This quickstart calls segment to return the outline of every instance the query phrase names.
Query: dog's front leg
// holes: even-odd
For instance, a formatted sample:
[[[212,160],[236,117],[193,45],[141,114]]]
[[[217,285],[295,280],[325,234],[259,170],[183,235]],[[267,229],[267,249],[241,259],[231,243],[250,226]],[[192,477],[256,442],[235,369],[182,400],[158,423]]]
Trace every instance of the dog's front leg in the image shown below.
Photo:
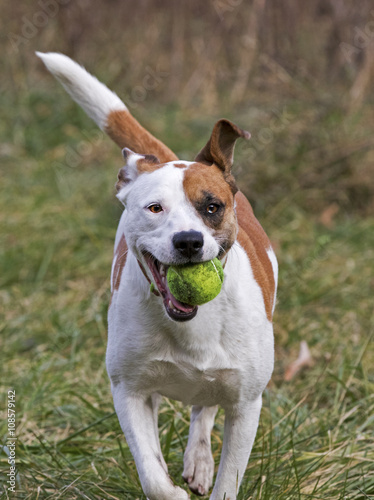
[[[173,484],[164,467],[164,462],[160,452],[159,440],[157,428],[155,428],[155,420],[152,396],[146,397],[142,395],[135,395],[127,390],[122,382],[112,387],[113,398],[116,411],[121,427],[125,435],[128,444],[135,461],[141,484],[144,492],[149,500],[188,500],[189,496],[187,492]]]
[[[217,406],[211,407],[192,406],[191,415],[191,422],[187,447],[184,456],[184,468],[182,476],[194,493],[201,495],[206,495],[212,484],[214,469],[214,461],[211,450],[211,433],[214,423],[214,419],[218,408]]]
[[[214,488],[209,500],[235,500],[243,476],[246,468],[257,430],[262,403],[261,395],[258,399],[236,407],[235,411],[227,410],[225,418],[223,446],[219,468]]]

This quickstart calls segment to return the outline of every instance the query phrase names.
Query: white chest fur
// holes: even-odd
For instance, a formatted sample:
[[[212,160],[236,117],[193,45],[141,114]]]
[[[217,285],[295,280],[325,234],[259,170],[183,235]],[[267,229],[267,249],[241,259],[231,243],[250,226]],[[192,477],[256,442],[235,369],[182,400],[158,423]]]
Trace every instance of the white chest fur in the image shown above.
[[[115,292],[109,314],[109,337],[107,355],[108,371],[114,384],[124,380],[130,392],[140,392],[144,394],[158,393],[181,401],[187,404],[231,406],[244,397],[252,399],[263,391],[270,377],[273,366],[273,343],[272,324],[267,320],[261,290],[254,279],[247,257],[239,245],[235,244],[229,253],[225,269],[224,287],[218,297],[209,303],[199,307],[197,317],[186,323],[174,323],[166,316],[161,300],[150,293],[148,284],[139,269],[135,257],[129,255],[119,290]]]

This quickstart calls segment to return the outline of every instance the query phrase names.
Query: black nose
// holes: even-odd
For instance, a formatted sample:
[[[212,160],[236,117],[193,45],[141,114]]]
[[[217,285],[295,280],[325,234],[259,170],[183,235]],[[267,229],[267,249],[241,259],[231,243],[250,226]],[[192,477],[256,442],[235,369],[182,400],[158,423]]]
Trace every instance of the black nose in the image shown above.
[[[203,246],[204,241],[203,238],[203,234],[197,231],[192,230],[188,231],[184,231],[174,234],[172,241],[175,248],[182,256],[190,258],[195,255],[200,251]]]

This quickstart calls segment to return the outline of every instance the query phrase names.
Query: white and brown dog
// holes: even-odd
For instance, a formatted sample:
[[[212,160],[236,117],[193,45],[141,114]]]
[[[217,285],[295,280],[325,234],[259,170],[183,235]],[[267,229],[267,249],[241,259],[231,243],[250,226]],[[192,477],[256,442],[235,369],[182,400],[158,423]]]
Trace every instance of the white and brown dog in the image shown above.
[[[201,495],[206,495],[212,484],[214,469],[210,437],[218,404],[225,409],[223,449],[211,500],[235,500],[247,464],[258,426],[263,392],[271,376],[273,368],[273,329],[272,322],[277,282],[277,261],[269,241],[244,195],[238,191],[231,173],[235,140],[251,136],[226,119],[218,121],[207,144],[192,162],[179,160],[173,152],[149,133],[135,120],[118,96],[66,56],[54,53],[38,54],[46,66],[87,113],[123,150],[126,164],[118,173],[117,196],[125,207],[116,235],[112,273],[112,297],[108,312],[109,322],[107,365],[116,412],[136,464],[143,490],[148,498],[154,500],[186,500],[189,494],[171,481],[160,447],[157,415],[160,398],[164,396],[192,405],[190,431],[185,455],[183,476],[191,491]],[[208,261],[217,257],[224,263],[224,281],[221,293],[213,301],[198,307],[181,303],[171,294],[166,281],[166,272],[169,265]]]

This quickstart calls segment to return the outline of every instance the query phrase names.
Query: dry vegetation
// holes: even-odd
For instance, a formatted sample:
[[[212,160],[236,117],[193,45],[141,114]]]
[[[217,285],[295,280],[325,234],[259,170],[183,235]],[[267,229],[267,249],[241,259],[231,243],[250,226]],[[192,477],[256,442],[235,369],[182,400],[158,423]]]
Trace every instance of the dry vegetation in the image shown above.
[[[374,56],[374,9],[371,1],[360,2],[360,7],[352,0],[323,0],[316,2],[268,0],[223,0],[178,2],[166,1],[112,1],[86,0],[62,2],[51,0],[57,8],[56,15],[47,17],[44,26],[36,27],[34,22],[43,23],[41,7],[32,2],[3,4],[1,19],[5,40],[1,70],[6,77],[5,90],[18,100],[19,90],[32,91],[39,79],[43,88],[50,88],[52,83],[45,79],[45,71],[33,55],[33,50],[58,50],[83,63],[122,95],[135,114],[154,128],[155,132],[168,134],[175,130],[179,139],[176,147],[183,151],[186,135],[199,126],[206,134],[216,116],[227,115],[252,131],[253,142],[239,159],[251,173],[242,182],[252,186],[252,201],[262,200],[269,192],[269,200],[282,197],[286,186],[278,185],[291,182],[292,192],[302,189],[304,205],[321,211],[334,202],[345,211],[358,210],[364,213],[373,213],[374,172],[372,127],[374,114],[371,108]],[[291,180],[278,169],[279,162],[290,164]]]

